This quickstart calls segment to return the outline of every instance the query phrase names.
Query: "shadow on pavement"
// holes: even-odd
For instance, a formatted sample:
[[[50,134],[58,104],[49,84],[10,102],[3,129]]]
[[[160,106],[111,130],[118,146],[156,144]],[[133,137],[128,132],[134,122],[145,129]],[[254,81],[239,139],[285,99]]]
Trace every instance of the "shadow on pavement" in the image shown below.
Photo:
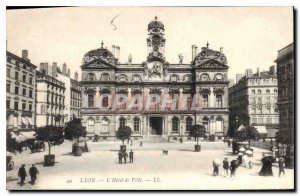
[[[20,179],[19,178],[7,177],[6,180],[8,182],[16,181]]]

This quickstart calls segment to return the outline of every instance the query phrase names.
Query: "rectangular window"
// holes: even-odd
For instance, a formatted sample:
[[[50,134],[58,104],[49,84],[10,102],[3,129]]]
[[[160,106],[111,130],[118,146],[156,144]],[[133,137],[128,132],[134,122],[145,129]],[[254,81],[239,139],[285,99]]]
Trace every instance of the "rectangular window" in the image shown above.
[[[10,100],[6,100],[6,109],[10,109]]]
[[[217,96],[216,94],[216,107],[221,108],[222,106],[222,95],[218,94]]]
[[[26,75],[23,75],[23,82],[26,82]]]
[[[258,104],[262,104],[262,98],[258,98]]]
[[[25,96],[26,96],[26,89],[23,89],[22,91],[22,95]]]
[[[15,80],[18,80],[19,78],[19,73],[17,72],[15,72]]]
[[[252,118],[252,124],[257,124],[257,118]]]
[[[32,90],[29,90],[29,97],[32,98]]]
[[[267,119],[266,117],[267,124],[272,124],[272,118],[268,117]]]
[[[33,85],[32,84],[32,77],[30,77],[29,80],[29,84]]]
[[[6,84],[6,92],[10,92],[10,84]]]
[[[255,94],[255,90],[252,90],[252,94]]]
[[[18,110],[18,102],[15,102],[14,105],[14,110]]]
[[[7,57],[7,62],[11,63],[11,58],[9,57]]]
[[[15,94],[18,95],[19,93],[19,87],[17,85],[15,88]]]
[[[202,99],[203,102],[203,106],[204,108],[208,108],[208,94],[205,94],[203,95],[202,96],[203,101]]]
[[[90,94],[88,96],[88,107],[94,107],[94,95]]]
[[[26,103],[23,103],[22,106],[22,110],[25,110],[26,108]]]
[[[32,111],[32,104],[29,104],[29,111]]]
[[[10,69],[7,69],[6,72],[6,76],[9,77],[10,77]]]
[[[258,94],[261,94],[261,90],[258,90]]]

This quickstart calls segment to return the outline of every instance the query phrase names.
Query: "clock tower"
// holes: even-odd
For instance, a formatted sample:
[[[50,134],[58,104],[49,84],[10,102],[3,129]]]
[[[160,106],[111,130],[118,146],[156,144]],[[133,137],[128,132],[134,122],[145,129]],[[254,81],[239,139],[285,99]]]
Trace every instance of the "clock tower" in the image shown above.
[[[159,57],[159,56],[163,58],[164,61],[165,38],[164,37],[164,26],[162,22],[158,20],[158,19],[155,15],[155,19],[151,21],[148,25],[148,33],[149,37],[147,39],[147,53],[148,57],[152,55],[155,57]]]

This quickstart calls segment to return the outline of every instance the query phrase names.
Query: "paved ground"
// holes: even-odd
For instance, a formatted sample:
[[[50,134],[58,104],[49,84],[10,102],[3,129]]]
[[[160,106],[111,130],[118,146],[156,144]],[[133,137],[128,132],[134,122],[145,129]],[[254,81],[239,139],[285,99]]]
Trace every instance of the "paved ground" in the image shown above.
[[[215,177],[211,175],[212,171],[212,160],[217,157],[221,159],[227,157],[231,160],[237,158],[231,154],[231,149],[225,144],[221,142],[201,142],[202,151],[197,153],[193,152],[194,142],[181,144],[177,143],[167,143],[145,144],[142,148],[135,144],[133,146],[127,145],[127,149],[132,149],[135,153],[135,159],[133,164],[118,164],[117,153],[120,143],[118,142],[97,143],[89,142],[88,145],[91,152],[85,153],[80,157],[75,157],[69,154],[71,150],[71,142],[66,142],[60,146],[53,148],[53,153],[56,154],[56,165],[53,167],[46,167],[42,166],[44,152],[31,154],[28,152],[13,157],[16,167],[14,170],[7,172],[7,189],[115,189],[205,189],[291,189],[294,185],[293,170],[286,169],[286,176],[282,178],[277,177],[278,171],[277,163],[273,167],[274,177],[265,177],[257,176],[261,166],[260,161],[262,154],[266,150],[255,148],[252,160],[254,162],[252,170],[241,166],[237,170],[237,176],[234,180],[221,174],[224,170],[220,168],[221,176]],[[28,184],[29,178],[26,179],[26,184],[21,187],[18,183],[17,170],[22,163],[26,163],[27,172],[31,163],[35,163],[41,174],[38,179],[35,185]],[[169,155],[162,155],[162,149],[169,150]]]

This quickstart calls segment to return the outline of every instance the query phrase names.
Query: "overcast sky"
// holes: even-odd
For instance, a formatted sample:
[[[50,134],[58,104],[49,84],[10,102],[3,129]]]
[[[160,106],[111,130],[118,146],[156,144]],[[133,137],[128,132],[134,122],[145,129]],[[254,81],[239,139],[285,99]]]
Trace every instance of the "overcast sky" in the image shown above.
[[[102,47],[100,41],[104,40],[104,46],[111,50],[111,45],[120,45],[120,57],[121,64],[127,62],[129,53],[133,55],[133,63],[140,63],[146,60],[146,51],[147,25],[157,15],[159,20],[163,22],[165,26],[166,47],[165,52],[166,60],[170,63],[179,63],[178,54],[182,53],[184,57],[183,63],[191,63],[191,45],[196,44],[199,49],[209,43],[209,47],[216,50],[222,47],[228,61],[230,79],[235,79],[235,74],[244,72],[244,70],[250,68],[254,70],[258,67],[263,70],[274,64],[278,50],[293,42],[293,11],[292,7],[188,7],[79,7],[75,8],[51,8],[43,9],[7,10],[7,47],[9,51],[20,56],[22,49],[27,49],[32,63],[38,65],[42,62],[57,62],[60,66],[65,62],[71,70],[72,78],[75,71],[80,72],[80,67],[83,55],[90,50]],[[114,20],[117,30],[109,23],[118,14],[120,15]]]

